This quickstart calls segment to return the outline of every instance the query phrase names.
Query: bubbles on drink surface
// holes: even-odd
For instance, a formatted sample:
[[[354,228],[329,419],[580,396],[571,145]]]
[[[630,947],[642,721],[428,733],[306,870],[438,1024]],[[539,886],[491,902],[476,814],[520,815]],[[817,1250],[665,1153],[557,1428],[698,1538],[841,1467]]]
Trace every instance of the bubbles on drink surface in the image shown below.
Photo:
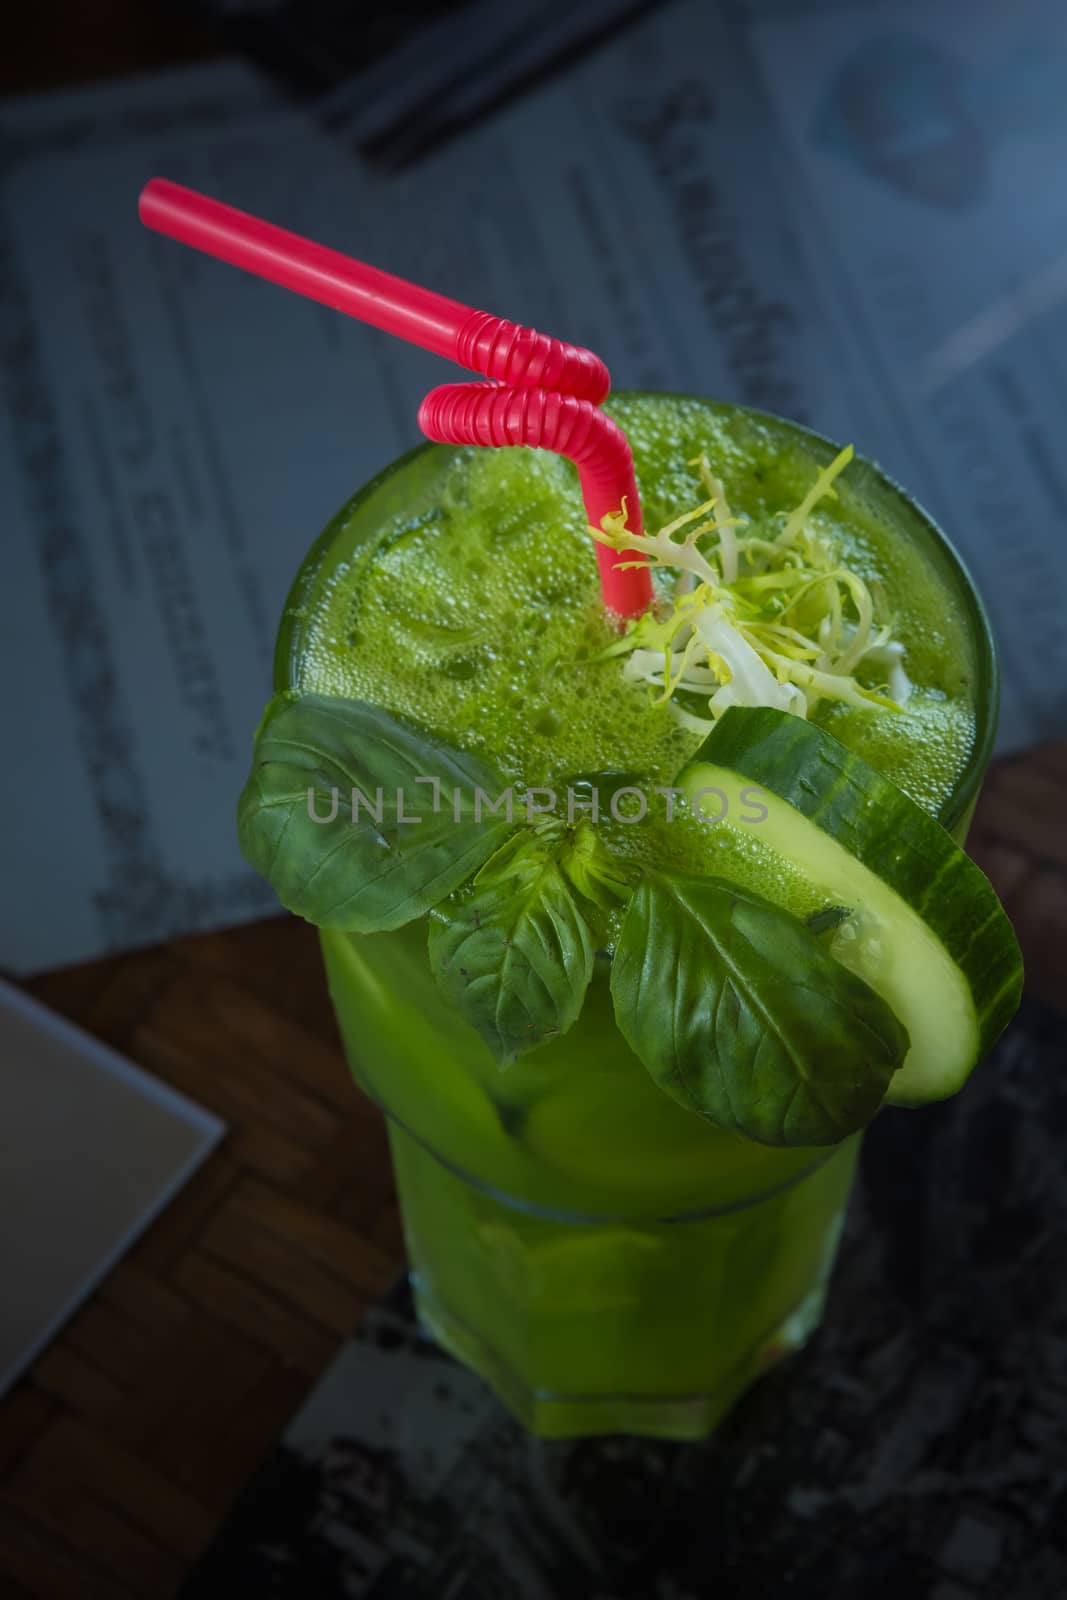
[[[618,661],[601,657],[618,636],[601,605],[595,556],[573,467],[552,453],[526,449],[484,451],[456,450],[420,514],[389,518],[347,546],[339,535],[336,567],[319,580],[305,622],[300,688],[368,699],[450,741],[490,757],[509,780],[552,785],[575,771],[633,770],[650,784],[671,782],[704,735],[681,727],[643,682],[623,680]],[[902,710],[883,714],[823,701],[812,715],[932,811],[948,795],[973,743],[972,657],[959,605],[928,554],[900,532],[899,509],[882,503],[871,471],[857,461],[836,483],[839,499],[821,501],[810,516],[815,533],[834,540],[842,562],[864,582],[903,647],[912,690]],[[784,518],[798,506],[826,458],[813,456],[790,430],[696,400],[632,396],[607,402],[631,440],[647,528],[657,528],[695,507],[704,492],[691,462],[705,452],[733,513],[752,520]],[[855,669],[867,689],[886,684],[887,664]],[[656,574],[660,595],[670,594],[674,573]]]

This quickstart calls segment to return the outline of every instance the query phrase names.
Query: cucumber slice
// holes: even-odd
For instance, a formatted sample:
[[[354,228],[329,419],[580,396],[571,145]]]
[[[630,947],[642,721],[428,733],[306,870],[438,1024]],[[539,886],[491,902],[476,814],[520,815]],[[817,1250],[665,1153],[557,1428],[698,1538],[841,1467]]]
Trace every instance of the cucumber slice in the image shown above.
[[[777,710],[735,707],[728,709],[678,781],[695,814],[722,815],[722,794],[749,819],[757,809],[751,791],[756,785],[767,817],[751,823],[751,836],[806,875],[825,905],[850,909],[829,935],[831,955],[862,977],[888,1002],[909,1033],[911,1046],[886,1095],[887,1102],[914,1106],[947,1097],[958,1090],[1017,1009],[1022,987],[1022,961],[1015,935],[988,879],[932,816],[829,734],[798,717]],[[720,791],[712,801],[700,801],[701,789]]]

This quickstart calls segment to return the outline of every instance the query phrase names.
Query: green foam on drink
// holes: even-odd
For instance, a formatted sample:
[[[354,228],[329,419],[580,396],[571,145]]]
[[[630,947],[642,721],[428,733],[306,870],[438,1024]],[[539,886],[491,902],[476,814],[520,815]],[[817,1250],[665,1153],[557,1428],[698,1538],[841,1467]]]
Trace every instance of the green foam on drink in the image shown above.
[[[601,605],[595,556],[573,466],[547,451],[469,449],[445,452],[438,488],[420,512],[391,515],[358,544],[337,528],[330,557],[305,600],[293,687],[370,701],[492,761],[510,782],[562,787],[578,773],[638,773],[647,785],[669,784],[701,743],[642,682],[625,681],[618,659],[597,659],[619,635]],[[902,644],[913,693],[899,713],[822,702],[812,717],[936,815],[946,804],[975,744],[974,657],[960,600],[874,470],[857,461],[838,483],[840,498],[817,505],[811,522],[838,545],[843,562],[878,591]],[[736,513],[757,519],[793,511],[826,461],[815,440],[777,422],[694,398],[618,396],[607,405],[630,437],[647,529],[657,528],[698,504],[704,494],[692,461],[705,451]],[[707,830],[670,843],[690,866],[707,865]],[[657,592],[669,595],[675,575],[657,572]]]

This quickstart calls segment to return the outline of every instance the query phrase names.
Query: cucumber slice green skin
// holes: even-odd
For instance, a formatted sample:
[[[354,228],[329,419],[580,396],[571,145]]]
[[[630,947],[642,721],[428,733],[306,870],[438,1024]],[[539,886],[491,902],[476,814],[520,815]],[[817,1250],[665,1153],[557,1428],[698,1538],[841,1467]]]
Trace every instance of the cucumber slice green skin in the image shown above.
[[[909,906],[942,944],[969,988],[977,1031],[978,1059],[986,1054],[1017,1010],[1022,988],[1022,957],[1011,925],[989,880],[931,815],[832,736],[797,717],[772,709],[730,708],[692,761],[728,769],[781,799],[832,838]],[[954,1084],[947,1084],[933,1095],[888,1096],[899,1103],[917,1103],[952,1092],[965,1074]]]

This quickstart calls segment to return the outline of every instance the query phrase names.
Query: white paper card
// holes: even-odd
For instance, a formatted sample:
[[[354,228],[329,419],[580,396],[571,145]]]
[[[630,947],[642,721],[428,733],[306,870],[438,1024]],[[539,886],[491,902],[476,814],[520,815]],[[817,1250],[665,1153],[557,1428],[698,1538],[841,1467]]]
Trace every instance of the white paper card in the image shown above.
[[[14,1380],[190,1177],[224,1135],[224,1123],[11,986],[0,982],[0,1394]]]

